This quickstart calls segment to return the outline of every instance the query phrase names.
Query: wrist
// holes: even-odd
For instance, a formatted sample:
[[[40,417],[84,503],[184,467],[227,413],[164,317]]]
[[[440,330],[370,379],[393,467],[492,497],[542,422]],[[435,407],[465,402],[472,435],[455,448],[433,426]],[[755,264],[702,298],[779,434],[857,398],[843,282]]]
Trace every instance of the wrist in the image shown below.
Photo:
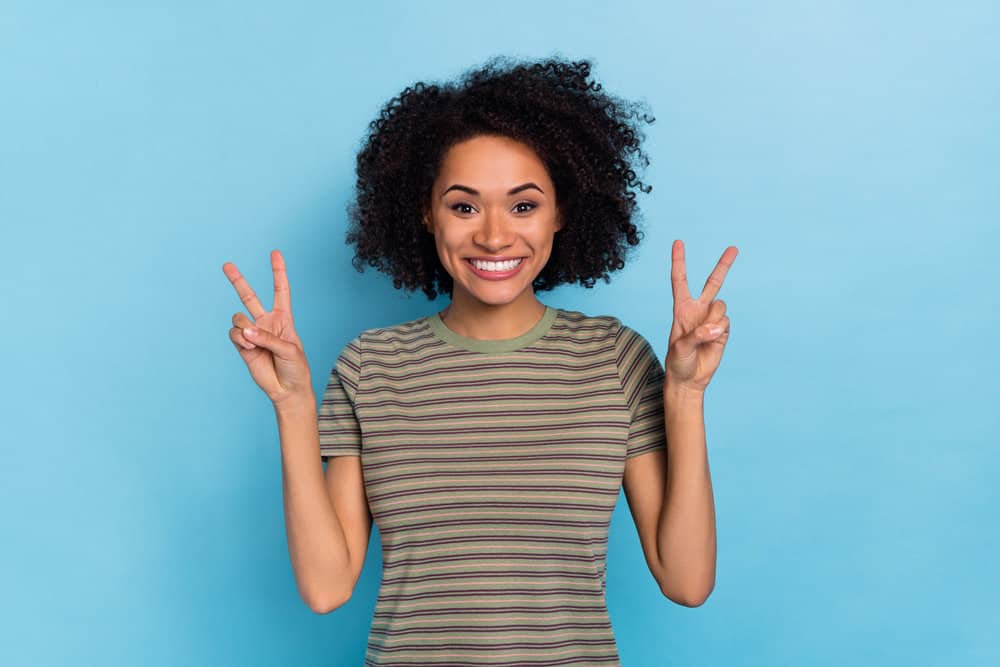
[[[311,391],[306,394],[296,394],[272,403],[276,413],[279,418],[292,418],[315,413],[317,409],[315,394]]]
[[[684,384],[665,381],[663,390],[665,402],[673,404],[700,403],[704,401],[704,389],[697,389]]]

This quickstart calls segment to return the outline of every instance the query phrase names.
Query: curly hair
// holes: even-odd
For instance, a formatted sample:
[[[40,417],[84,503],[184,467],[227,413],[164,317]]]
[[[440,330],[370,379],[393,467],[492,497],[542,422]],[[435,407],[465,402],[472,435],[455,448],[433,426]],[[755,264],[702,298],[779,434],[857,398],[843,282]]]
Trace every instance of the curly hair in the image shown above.
[[[591,64],[588,60],[569,62],[554,57],[540,62],[514,62],[496,55],[480,67],[465,71],[457,81],[440,85],[417,82],[386,103],[371,124],[357,156],[356,198],[348,204],[349,226],[345,243],[356,246],[352,265],[361,273],[365,263],[390,276],[396,289],[421,290],[433,301],[439,292],[451,294],[454,281],[441,264],[433,238],[422,224],[422,215],[429,209],[432,186],[448,148],[471,137],[497,134],[531,146],[545,166],[556,189],[556,203],[564,225],[555,235],[549,260],[532,284],[535,291],[550,290],[563,283],[578,283],[590,289],[599,277],[609,284],[608,272],[623,269],[628,248],[639,244],[643,234],[632,221],[638,217],[635,189],[648,193],[652,188],[637,178],[635,165],[648,166],[649,158],[641,149],[642,134],[640,122],[652,123],[656,119],[642,111],[645,105],[611,96],[590,78]]]

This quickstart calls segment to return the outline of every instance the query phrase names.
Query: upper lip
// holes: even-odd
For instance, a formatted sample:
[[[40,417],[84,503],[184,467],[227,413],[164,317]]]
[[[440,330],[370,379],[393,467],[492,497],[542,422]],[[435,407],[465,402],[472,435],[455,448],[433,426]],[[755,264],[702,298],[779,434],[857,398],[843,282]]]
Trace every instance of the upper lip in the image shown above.
[[[465,259],[474,259],[484,261],[501,261],[515,259],[519,259],[524,258],[521,256],[478,256],[474,257],[468,257]]]

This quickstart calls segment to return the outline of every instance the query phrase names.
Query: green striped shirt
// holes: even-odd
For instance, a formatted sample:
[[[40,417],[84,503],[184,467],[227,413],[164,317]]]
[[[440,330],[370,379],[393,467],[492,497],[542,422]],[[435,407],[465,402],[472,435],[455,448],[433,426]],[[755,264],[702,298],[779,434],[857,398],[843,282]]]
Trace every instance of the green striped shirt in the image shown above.
[[[343,348],[330,374],[318,415],[321,456],[361,455],[366,493],[382,544],[382,578],[367,645],[365,665],[619,665],[619,658],[604,596],[608,528],[619,494],[626,458],[665,448],[662,364],[646,339],[616,318],[547,307],[542,319],[524,335],[504,340],[479,340],[459,335],[444,324],[437,313],[396,325],[365,330]]]

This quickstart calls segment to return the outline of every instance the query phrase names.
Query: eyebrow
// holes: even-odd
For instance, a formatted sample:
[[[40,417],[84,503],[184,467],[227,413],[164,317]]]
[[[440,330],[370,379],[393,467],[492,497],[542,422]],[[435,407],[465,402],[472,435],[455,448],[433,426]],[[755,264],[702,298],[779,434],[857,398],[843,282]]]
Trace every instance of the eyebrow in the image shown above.
[[[544,194],[544,191],[539,186],[532,182],[528,182],[513,188],[507,192],[508,195],[512,195],[531,188],[536,189]],[[478,196],[480,193],[476,190],[467,186],[458,184],[454,184],[442,192],[441,197],[451,190],[460,190]]]

